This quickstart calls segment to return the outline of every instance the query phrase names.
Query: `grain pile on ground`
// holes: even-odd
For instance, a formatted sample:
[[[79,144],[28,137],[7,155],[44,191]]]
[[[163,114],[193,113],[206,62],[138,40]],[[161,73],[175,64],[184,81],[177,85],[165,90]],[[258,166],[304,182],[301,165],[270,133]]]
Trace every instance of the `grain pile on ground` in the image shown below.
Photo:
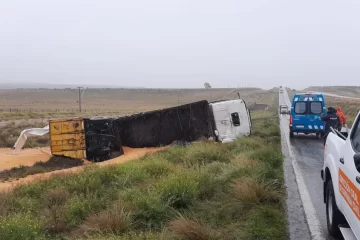
[[[42,148],[33,148],[23,149],[22,151],[16,152],[12,149],[8,148],[0,148],[0,171],[9,169],[21,166],[31,166],[35,164],[37,162],[44,162],[48,161],[51,157],[51,151],[49,147],[44,147]]]
[[[103,166],[115,164],[120,164],[166,148],[167,147],[151,148],[133,148],[123,147],[124,151],[124,155],[110,160],[98,163],[93,163],[86,160],[73,159],[54,156],[49,155],[50,149],[45,147],[43,152],[38,149],[26,149],[20,152],[16,153],[11,149],[0,149],[0,166],[2,166],[0,173],[0,190],[7,190],[12,188],[15,186],[31,182],[37,180],[46,180],[54,174],[65,174],[83,171],[84,167],[81,165],[92,165]]]

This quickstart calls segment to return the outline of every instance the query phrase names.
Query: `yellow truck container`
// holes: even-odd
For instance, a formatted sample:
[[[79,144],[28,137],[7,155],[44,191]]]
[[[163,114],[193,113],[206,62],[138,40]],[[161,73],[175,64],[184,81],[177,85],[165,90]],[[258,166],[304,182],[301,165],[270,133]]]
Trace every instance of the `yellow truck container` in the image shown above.
[[[53,120],[49,120],[50,145],[52,154],[56,156],[64,156],[72,158],[82,159],[86,158],[86,145],[84,123],[84,119],[78,118],[79,119]]]

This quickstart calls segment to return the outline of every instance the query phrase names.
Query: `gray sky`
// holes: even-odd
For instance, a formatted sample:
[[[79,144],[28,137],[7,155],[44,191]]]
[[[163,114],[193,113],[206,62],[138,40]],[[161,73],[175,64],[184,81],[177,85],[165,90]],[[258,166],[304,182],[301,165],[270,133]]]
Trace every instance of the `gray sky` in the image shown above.
[[[277,84],[300,88],[312,85],[360,85],[360,2],[356,0],[304,0],[300,1],[278,0],[133,0],[52,0],[2,0],[0,7],[0,82],[7,81],[90,84],[104,84],[125,86],[162,87],[203,87],[203,82],[208,81],[215,87],[231,87],[247,85],[269,87]]]

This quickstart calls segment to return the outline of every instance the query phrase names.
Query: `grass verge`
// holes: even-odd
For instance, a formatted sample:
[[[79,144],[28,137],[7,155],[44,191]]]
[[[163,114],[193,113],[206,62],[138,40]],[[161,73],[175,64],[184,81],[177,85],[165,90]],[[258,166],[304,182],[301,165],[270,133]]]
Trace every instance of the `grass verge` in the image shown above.
[[[227,144],[223,144],[204,141],[185,147],[175,146],[162,151],[122,165],[103,167],[90,166],[85,168],[84,172],[74,175],[59,175],[48,180],[17,187],[12,192],[0,194],[0,239],[39,239],[186,239],[190,240],[213,239],[287,239],[286,222],[284,208],[284,196],[282,160],[278,119],[272,118],[268,120],[255,121],[253,135]]]

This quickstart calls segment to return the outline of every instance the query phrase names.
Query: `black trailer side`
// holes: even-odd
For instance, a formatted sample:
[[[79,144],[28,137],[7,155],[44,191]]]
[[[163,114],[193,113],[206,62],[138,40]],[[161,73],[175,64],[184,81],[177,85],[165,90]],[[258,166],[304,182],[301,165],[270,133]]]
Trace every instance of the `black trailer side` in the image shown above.
[[[195,141],[201,138],[207,138],[214,137],[214,134],[212,120],[212,115],[209,110],[209,102],[205,100],[201,101],[179,106],[149,112],[141,113],[116,119],[116,124],[119,130],[122,145],[135,148],[146,147],[156,147],[170,144],[175,141],[183,141],[190,142]]]

